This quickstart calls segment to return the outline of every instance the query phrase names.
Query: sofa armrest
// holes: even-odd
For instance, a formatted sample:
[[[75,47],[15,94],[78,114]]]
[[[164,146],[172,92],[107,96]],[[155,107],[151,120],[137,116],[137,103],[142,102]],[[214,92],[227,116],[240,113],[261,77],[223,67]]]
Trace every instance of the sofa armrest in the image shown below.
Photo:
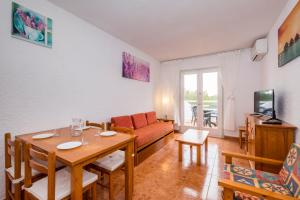
[[[278,193],[273,192],[259,188],[256,187],[243,184],[232,181],[230,180],[222,179],[218,181],[218,185],[223,187],[224,189],[224,200],[231,200],[233,199],[234,191],[237,191],[245,193],[251,195],[259,197],[263,197],[264,199],[281,200],[296,200],[297,198],[292,197],[283,195]]]
[[[162,119],[161,118],[157,119],[158,121],[163,122],[172,122],[170,123],[174,124],[174,120],[172,119]]]
[[[283,163],[283,161],[277,160],[266,158],[254,156],[246,155],[237,153],[229,152],[222,152],[222,156],[223,154],[225,157],[225,162],[228,164],[232,164],[232,158],[237,158],[241,159],[254,161],[260,163],[268,164],[273,165],[282,165]]]

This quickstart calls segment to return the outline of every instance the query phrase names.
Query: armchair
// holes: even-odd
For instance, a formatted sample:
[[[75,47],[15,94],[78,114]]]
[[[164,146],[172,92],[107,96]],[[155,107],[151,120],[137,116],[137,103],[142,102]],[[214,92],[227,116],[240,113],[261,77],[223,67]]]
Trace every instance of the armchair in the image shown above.
[[[223,193],[223,199],[228,200],[251,200],[274,199],[279,199],[292,200],[299,199],[300,195],[300,146],[296,144],[293,144],[290,149],[285,161],[282,161],[259,157],[245,155],[236,153],[224,152],[221,154],[225,156],[224,179],[219,180],[218,185],[224,188]],[[276,166],[276,165],[284,165],[278,175],[253,169],[249,169],[238,166],[232,164],[232,158],[236,158],[254,161],[256,162],[268,164]]]

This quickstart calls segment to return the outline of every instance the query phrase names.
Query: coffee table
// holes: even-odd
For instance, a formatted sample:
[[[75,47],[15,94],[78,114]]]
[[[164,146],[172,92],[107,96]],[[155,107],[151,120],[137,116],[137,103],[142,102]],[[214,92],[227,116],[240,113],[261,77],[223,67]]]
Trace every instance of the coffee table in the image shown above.
[[[201,161],[201,147],[205,142],[205,151],[207,151],[208,141],[207,139],[209,134],[209,131],[194,129],[189,129],[177,138],[174,140],[178,142],[178,158],[181,163],[182,159],[183,152],[182,145],[184,145],[182,144],[189,145],[191,150],[192,150],[192,146],[196,146],[197,148],[197,165],[200,165]]]

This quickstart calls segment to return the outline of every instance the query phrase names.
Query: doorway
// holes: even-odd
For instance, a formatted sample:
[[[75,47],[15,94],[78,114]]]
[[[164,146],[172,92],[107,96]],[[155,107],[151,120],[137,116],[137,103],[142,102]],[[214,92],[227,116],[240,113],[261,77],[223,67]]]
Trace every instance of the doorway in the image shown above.
[[[183,71],[181,73],[181,124],[184,129],[191,128],[196,128],[204,130],[209,130],[211,136],[217,136],[221,137],[223,134],[223,121],[222,112],[223,108],[222,99],[222,88],[220,78],[220,71],[217,67],[212,69],[206,69]]]

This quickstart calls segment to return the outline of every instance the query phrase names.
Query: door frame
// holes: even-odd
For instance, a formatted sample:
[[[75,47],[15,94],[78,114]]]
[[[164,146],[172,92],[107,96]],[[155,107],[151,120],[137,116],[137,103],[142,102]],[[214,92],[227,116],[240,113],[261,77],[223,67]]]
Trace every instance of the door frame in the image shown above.
[[[203,130],[209,130],[210,132],[210,136],[219,137],[224,137],[223,122],[223,86],[221,78],[222,74],[221,73],[221,68],[219,67],[210,67],[208,68],[200,68],[184,70],[180,70],[180,122],[181,126],[180,129],[184,131],[189,128],[195,128]],[[201,109],[199,105],[199,99],[202,98],[199,89],[201,88],[202,91],[203,85],[203,81],[198,81],[203,79],[199,77],[204,73],[208,73],[210,72],[218,72],[218,128],[214,130],[215,129],[207,128],[203,127],[203,115],[200,111]],[[197,74],[197,105],[198,103],[197,110],[198,115],[197,118],[196,127],[189,126],[185,126],[184,123],[184,104],[183,106],[184,100],[184,80],[183,76],[187,74]]]

